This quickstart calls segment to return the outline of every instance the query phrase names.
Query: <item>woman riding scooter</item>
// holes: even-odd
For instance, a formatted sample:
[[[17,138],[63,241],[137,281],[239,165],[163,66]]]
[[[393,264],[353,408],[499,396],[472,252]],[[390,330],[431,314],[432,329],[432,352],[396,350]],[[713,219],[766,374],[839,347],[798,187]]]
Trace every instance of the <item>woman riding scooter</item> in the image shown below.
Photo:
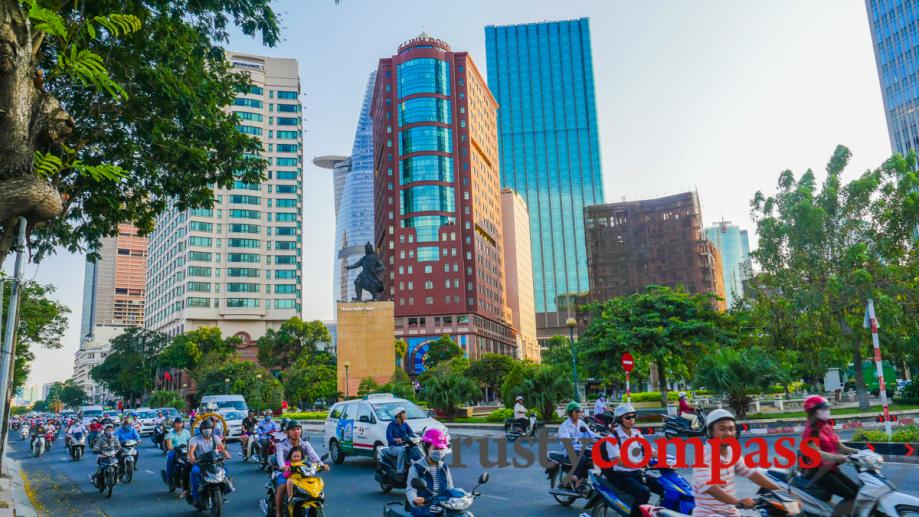
[[[654,477],[645,477],[643,468],[637,467],[629,467],[623,464],[621,447],[628,439],[641,437],[642,433],[635,427],[637,413],[634,407],[628,403],[618,405],[614,412],[615,426],[610,437],[614,441],[605,443],[605,448],[609,461],[616,462],[611,468],[603,469],[603,474],[613,486],[632,496],[634,500],[631,507],[631,517],[641,517],[642,513],[640,506],[648,502],[651,492],[660,493],[661,489]],[[636,441],[629,444],[628,449],[625,454],[631,464],[645,464],[643,448],[640,442]],[[652,458],[656,456],[652,451]]]
[[[428,517],[432,515],[430,508],[434,496],[445,494],[448,490],[453,488],[453,481],[449,468],[444,461],[449,450],[449,444],[445,435],[440,429],[428,429],[422,437],[422,445],[424,457],[415,462],[410,466],[407,480],[406,496],[413,517]],[[420,478],[425,482],[427,489],[423,491],[415,489],[412,485],[413,478]]]
[[[804,408],[807,415],[807,422],[801,440],[816,439],[822,462],[818,468],[804,469],[804,475],[816,485],[840,497],[845,501],[854,499],[859,492],[859,485],[840,470],[839,465],[847,460],[847,456],[858,451],[842,444],[830,423],[830,404],[826,398],[818,395],[814,395],[807,398],[804,403]]]

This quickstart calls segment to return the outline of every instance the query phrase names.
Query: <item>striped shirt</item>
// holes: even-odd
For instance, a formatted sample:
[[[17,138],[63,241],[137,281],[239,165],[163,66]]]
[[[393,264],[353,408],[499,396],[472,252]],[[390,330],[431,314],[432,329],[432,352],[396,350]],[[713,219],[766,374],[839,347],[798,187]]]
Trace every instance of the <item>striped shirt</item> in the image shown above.
[[[709,517],[718,516],[735,517],[739,516],[739,509],[734,506],[720,501],[708,492],[711,487],[717,486],[731,496],[736,498],[736,486],[734,480],[735,474],[745,477],[749,477],[756,471],[745,465],[742,456],[733,467],[722,467],[720,471],[721,485],[712,485],[707,483],[712,480],[712,452],[710,444],[705,444],[703,451],[703,467],[693,468],[692,484],[695,495],[695,507],[691,517]],[[721,456],[721,464],[727,464],[732,458]]]

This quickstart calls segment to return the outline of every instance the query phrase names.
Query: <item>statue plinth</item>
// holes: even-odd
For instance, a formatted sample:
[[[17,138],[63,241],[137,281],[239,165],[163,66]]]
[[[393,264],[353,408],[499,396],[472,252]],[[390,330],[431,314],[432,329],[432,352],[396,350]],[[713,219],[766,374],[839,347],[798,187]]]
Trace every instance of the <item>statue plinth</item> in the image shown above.
[[[389,382],[395,370],[395,360],[394,303],[390,301],[368,301],[364,302],[337,302],[337,368],[338,390],[345,396],[356,396],[361,380],[367,377],[373,378],[377,384],[384,384]],[[347,371],[343,365],[349,363]]]

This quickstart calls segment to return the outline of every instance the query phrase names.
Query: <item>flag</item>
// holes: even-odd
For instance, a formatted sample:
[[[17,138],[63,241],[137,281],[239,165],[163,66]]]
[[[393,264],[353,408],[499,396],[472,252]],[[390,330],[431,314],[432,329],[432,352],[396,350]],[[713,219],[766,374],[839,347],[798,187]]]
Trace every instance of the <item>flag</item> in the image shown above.
[[[167,371],[165,371],[164,374],[164,378],[166,382],[172,382],[172,378],[171,374]]]

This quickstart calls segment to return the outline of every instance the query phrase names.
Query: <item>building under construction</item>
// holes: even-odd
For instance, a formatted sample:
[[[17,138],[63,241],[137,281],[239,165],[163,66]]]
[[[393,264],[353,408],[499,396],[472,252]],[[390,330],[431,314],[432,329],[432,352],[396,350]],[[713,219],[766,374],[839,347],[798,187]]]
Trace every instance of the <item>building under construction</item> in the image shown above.
[[[690,293],[712,292],[722,299],[717,305],[720,310],[726,310],[721,260],[718,250],[704,235],[699,197],[696,193],[688,192],[661,198],[590,206],[585,209],[586,237],[591,301],[601,301],[642,291],[648,285],[674,286],[681,284]]]

